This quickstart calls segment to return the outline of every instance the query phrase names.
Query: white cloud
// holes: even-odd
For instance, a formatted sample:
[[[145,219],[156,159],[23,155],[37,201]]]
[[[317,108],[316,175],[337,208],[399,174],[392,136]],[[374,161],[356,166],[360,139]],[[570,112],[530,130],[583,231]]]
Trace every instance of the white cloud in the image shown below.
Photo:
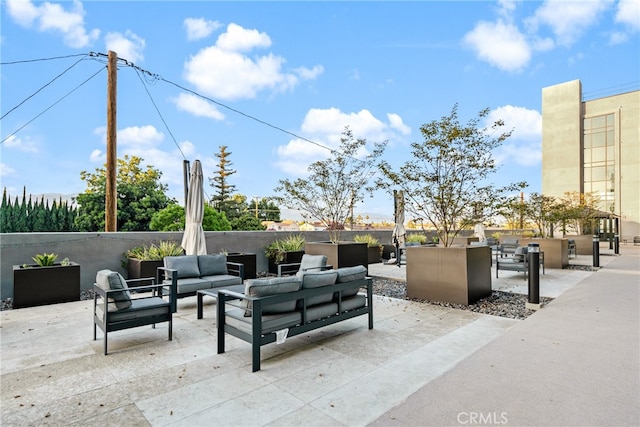
[[[227,26],[227,31],[219,36],[217,41],[216,46],[221,49],[232,52],[247,52],[252,50],[255,48],[265,48],[270,47],[272,43],[270,37],[265,33],[261,33],[254,29],[246,29],[236,24],[232,23]]]
[[[503,120],[505,124],[503,130],[513,130],[512,136],[494,153],[496,162],[500,164],[511,163],[523,166],[534,166],[540,163],[542,157],[541,150],[542,128],[542,117],[539,111],[508,105],[493,109],[487,118],[487,125],[499,120]]]
[[[244,54],[256,49],[270,47],[271,43],[269,36],[256,30],[245,29],[236,24],[230,24],[227,28],[226,32],[220,35],[215,45],[204,48],[194,55],[185,63],[184,70],[185,79],[195,86],[199,92],[216,98],[230,100],[256,97],[259,92],[264,90],[285,91],[293,88],[302,80],[315,79],[324,70],[320,65],[312,68],[299,67],[290,71],[282,71],[286,60],[282,57],[271,53],[249,56]]]
[[[640,31],[640,2],[637,0],[620,0],[618,3],[618,7],[615,18],[615,21],[626,25],[630,28],[635,31]]]
[[[548,26],[554,34],[558,44],[565,46],[572,46],[590,27],[594,25],[605,10],[611,6],[611,0],[572,1],[560,0],[546,0],[542,6],[538,8],[533,16],[526,21],[531,31],[536,32],[540,26]]]
[[[294,139],[276,149],[278,161],[274,165],[288,175],[300,177],[306,175],[308,165],[314,161],[326,158],[330,155],[329,149],[334,149],[339,146],[343,131],[348,126],[356,139],[366,139],[368,143],[401,140],[403,135],[410,133],[410,128],[405,125],[398,114],[387,114],[388,124],[376,118],[369,110],[362,110],[356,113],[346,113],[337,108],[329,108],[327,109],[310,109],[301,124],[301,135],[317,144],[300,139]]]
[[[30,1],[18,0],[7,0],[6,4],[9,15],[20,25],[27,28],[36,27],[38,31],[58,33],[62,35],[66,45],[73,48],[82,48],[88,46],[99,37],[99,30],[95,29],[88,31],[85,27],[84,18],[85,12],[81,2],[74,0],[69,11],[65,10],[61,4],[46,2],[41,3],[37,6]]]
[[[98,162],[103,165],[106,161],[106,154],[100,150],[96,149],[91,152],[91,153],[89,157],[90,162]]]
[[[132,63],[138,63],[144,59],[142,52],[146,45],[145,40],[130,31],[127,31],[123,34],[117,32],[109,33],[105,36],[105,46],[108,51],[113,51],[117,53],[119,58],[125,59]]]
[[[192,41],[197,40],[208,37],[210,35],[215,31],[223,25],[220,22],[207,20],[203,18],[186,18],[184,21],[184,25],[186,29],[187,33],[187,40]]]
[[[122,129],[117,132],[118,145],[133,147],[147,147],[157,145],[164,140],[164,134],[158,131],[154,126],[148,125],[144,126],[135,126]]]
[[[195,116],[206,117],[216,120],[224,120],[225,116],[216,107],[216,106],[205,100],[192,94],[182,93],[178,97],[172,99],[179,110],[189,112]]]
[[[399,115],[391,113],[388,113],[387,115],[391,128],[398,130],[401,134],[407,135],[411,133],[411,128],[407,126],[404,124],[402,119]]]
[[[8,165],[5,163],[0,163],[0,176],[7,176],[14,175],[16,172],[16,170],[12,168]]]
[[[11,135],[4,141],[3,146],[8,149],[14,149],[23,152],[27,152],[36,153],[39,151],[37,145],[33,141],[28,138],[25,139],[17,137],[16,135]]]
[[[500,20],[494,23],[486,22],[479,22],[474,29],[465,35],[463,39],[463,43],[472,48],[480,59],[500,69],[507,71],[517,71],[527,66],[531,58],[531,49],[524,36],[520,32],[516,26]]]

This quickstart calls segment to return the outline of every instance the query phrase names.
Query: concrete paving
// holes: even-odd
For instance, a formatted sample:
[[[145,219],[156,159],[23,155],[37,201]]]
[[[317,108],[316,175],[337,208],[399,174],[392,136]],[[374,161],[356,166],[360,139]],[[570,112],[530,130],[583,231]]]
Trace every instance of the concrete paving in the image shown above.
[[[206,298],[205,319],[196,319],[195,297],[180,300],[174,327],[174,341],[166,341],[166,324],[110,333],[110,355],[102,356],[102,341],[92,341],[92,301],[84,301],[0,312],[1,426],[49,425],[258,426],[444,425],[479,424],[544,425],[637,425],[639,418],[638,319],[640,247],[623,247],[621,257],[602,257],[600,271],[549,270],[541,279],[541,296],[555,296],[555,300],[524,321],[378,296],[374,303],[374,330],[367,330],[365,317],[353,319],[262,348],[262,370],[252,374],[250,345],[229,336],[226,354],[216,355],[215,301]],[[527,288],[521,274],[507,272],[492,284],[502,290]],[[401,267],[379,265],[396,269],[390,274],[372,267],[370,273],[403,279]]]

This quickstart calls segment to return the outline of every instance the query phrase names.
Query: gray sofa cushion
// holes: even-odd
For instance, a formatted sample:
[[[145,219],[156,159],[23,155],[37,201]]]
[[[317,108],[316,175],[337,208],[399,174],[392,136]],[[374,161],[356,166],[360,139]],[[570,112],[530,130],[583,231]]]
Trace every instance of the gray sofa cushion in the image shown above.
[[[183,256],[169,256],[164,258],[164,267],[172,269],[177,270],[177,278],[179,279],[183,278],[198,277],[200,276],[200,272],[198,266],[198,260],[196,255],[185,255]]]
[[[202,276],[201,279],[208,281],[211,288],[218,288],[232,286],[237,285],[241,285],[243,281],[239,276],[237,276],[226,274],[218,274],[220,275],[206,276]]]
[[[528,250],[528,247],[518,246],[515,250],[513,257],[514,258],[514,262],[524,262],[524,258],[527,254]]]
[[[119,273],[107,269],[96,272],[96,284],[104,290],[112,290],[121,289],[124,291],[112,293],[108,303],[108,311],[115,311],[129,308],[131,305],[131,298],[126,281]]]
[[[313,271],[322,271],[322,268],[326,266],[327,261],[327,257],[324,255],[316,255],[304,254],[302,257],[299,269],[299,271],[295,274],[301,279],[302,274],[306,272]]]
[[[197,255],[199,274],[201,276],[212,276],[220,274],[227,274],[227,260],[226,255],[222,254],[216,254],[212,255]]]
[[[295,292],[301,289],[301,281],[295,277],[288,276],[286,277],[279,277],[268,279],[256,279],[248,280],[245,284],[245,290],[244,294],[250,296],[259,297],[282,294],[284,293]],[[290,312],[295,310],[297,301],[294,300],[267,306],[263,309],[263,314],[268,314]],[[243,299],[242,306],[251,309],[251,302]],[[251,316],[251,310],[245,310],[245,316]]]
[[[336,283],[341,283],[348,282],[356,280],[361,280],[365,278],[367,273],[367,268],[361,265],[357,266],[339,268],[337,271],[337,278]],[[352,296],[358,293],[359,288],[352,289],[342,291],[342,296],[345,297]]]
[[[317,271],[305,272],[301,275],[302,279],[302,288],[306,289],[330,286],[336,283],[337,273],[335,270],[328,270],[326,271]],[[329,289],[327,294],[307,298],[307,306],[308,306],[330,302],[333,300],[333,291]]]

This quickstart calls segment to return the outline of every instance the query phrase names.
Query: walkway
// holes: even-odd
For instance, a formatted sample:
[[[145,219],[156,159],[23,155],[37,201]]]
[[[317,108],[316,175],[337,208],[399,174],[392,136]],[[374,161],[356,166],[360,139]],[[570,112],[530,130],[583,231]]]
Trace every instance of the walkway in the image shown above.
[[[103,357],[101,341],[92,341],[90,300],[1,312],[1,425],[6,426],[43,425],[94,425],[277,426],[298,425],[341,426],[364,425],[467,425],[475,414],[498,417],[492,423],[508,420],[509,425],[586,425],[636,425],[638,420],[638,289],[640,249],[626,248],[621,257],[603,257],[603,267],[598,273],[550,269],[543,279],[570,286],[550,304],[524,321],[513,320],[431,305],[380,297],[376,298],[374,330],[366,329],[366,318],[355,319],[262,348],[262,370],[251,374],[249,345],[229,337],[227,354],[216,355],[215,302],[205,306],[205,319],[196,320],[195,298],[180,299],[172,343],[166,340],[166,325],[116,332],[109,341],[112,354]],[[507,271],[504,278],[494,281],[494,286],[519,286],[527,282]]]

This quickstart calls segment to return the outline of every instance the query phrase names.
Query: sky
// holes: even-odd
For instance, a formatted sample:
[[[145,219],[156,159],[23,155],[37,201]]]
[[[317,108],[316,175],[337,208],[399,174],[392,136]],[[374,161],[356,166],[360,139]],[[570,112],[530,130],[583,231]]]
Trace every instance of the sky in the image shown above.
[[[143,164],[160,170],[169,195],[184,204],[183,160],[201,160],[205,179],[205,197],[216,193],[207,180],[215,175],[219,146],[227,146],[236,191],[250,198],[273,196],[279,180],[305,177],[309,163],[328,157],[345,127],[370,143],[388,141],[383,158],[396,168],[411,157],[411,143],[422,141],[420,126],[448,115],[457,103],[460,122],[466,123],[487,107],[491,111],[486,124],[501,119],[514,134],[492,153],[500,168],[492,179],[496,185],[526,180],[528,193],[541,191],[541,94],[544,87],[580,79],[585,98],[596,98],[637,89],[640,85],[640,0],[534,1],[377,1],[262,2],[164,1],[82,1],[42,2],[19,0],[2,0],[0,7],[1,91],[0,150],[1,184],[14,199],[26,185],[27,194],[77,194],[87,189],[80,172],[103,167],[106,160],[107,80],[106,54],[113,50],[120,57],[117,76],[117,154],[143,157]],[[355,215],[367,215],[371,221],[393,218],[393,197],[379,190],[355,208]]]

